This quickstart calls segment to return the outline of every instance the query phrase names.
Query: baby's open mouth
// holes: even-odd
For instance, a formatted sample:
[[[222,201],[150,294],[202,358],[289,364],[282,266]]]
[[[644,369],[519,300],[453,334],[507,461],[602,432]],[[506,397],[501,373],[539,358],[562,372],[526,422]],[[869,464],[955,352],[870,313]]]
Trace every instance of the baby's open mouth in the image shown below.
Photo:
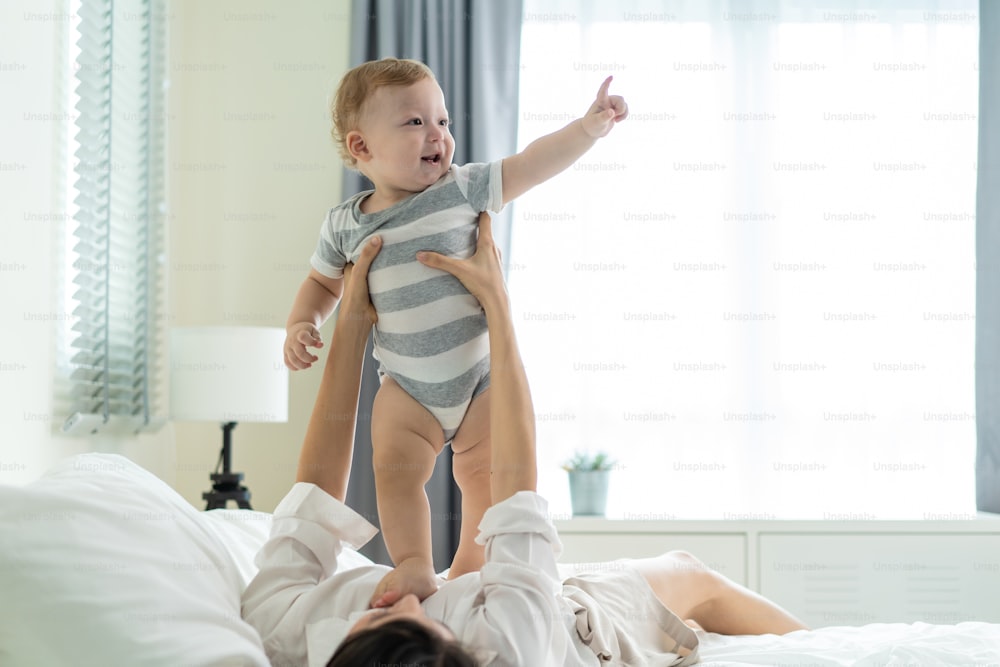
[[[441,159],[441,153],[437,153],[432,155],[422,157],[421,159],[426,162],[430,163],[435,164],[439,163]]]

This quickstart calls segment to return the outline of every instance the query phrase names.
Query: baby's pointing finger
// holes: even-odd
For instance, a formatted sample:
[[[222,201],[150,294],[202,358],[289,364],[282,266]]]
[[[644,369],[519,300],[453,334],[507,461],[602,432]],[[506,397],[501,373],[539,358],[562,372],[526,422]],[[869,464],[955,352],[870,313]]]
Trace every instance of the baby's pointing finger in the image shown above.
[[[601,85],[597,95],[597,100],[602,107],[606,107],[610,104],[609,97],[609,89],[613,76],[608,76]]]

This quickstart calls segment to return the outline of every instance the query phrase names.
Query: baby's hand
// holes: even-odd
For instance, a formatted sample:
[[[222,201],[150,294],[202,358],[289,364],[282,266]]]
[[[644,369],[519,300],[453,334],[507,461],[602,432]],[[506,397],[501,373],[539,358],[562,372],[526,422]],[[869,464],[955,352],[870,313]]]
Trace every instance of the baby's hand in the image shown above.
[[[306,348],[309,347],[322,348],[324,344],[318,329],[311,322],[302,322],[291,325],[287,330],[284,346],[284,363],[291,370],[307,369],[318,360],[317,356],[311,354]]]
[[[582,119],[583,127],[588,136],[599,138],[608,134],[617,122],[624,120],[628,114],[628,107],[623,97],[616,95],[609,95],[608,90],[613,77],[609,76],[600,87],[595,101],[588,110]]]

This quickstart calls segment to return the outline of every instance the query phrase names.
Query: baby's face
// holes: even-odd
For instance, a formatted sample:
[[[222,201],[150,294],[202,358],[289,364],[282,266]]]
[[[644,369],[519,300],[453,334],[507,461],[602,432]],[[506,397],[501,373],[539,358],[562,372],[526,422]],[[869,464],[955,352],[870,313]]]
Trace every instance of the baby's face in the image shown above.
[[[424,79],[408,86],[391,86],[379,88],[365,104],[359,130],[364,137],[371,157],[360,164],[361,170],[378,188],[411,193],[423,191],[447,173],[452,161],[454,152],[454,140],[448,127],[450,122],[442,91],[434,79]]]

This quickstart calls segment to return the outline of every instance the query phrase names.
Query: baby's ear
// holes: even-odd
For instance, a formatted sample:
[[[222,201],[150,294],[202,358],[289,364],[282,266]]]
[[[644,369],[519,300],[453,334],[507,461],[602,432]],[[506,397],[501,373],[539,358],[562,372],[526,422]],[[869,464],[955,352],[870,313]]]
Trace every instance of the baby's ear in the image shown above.
[[[354,157],[357,161],[362,162],[369,160],[371,155],[366,142],[362,134],[356,130],[348,133],[345,138],[345,144],[350,155]]]

